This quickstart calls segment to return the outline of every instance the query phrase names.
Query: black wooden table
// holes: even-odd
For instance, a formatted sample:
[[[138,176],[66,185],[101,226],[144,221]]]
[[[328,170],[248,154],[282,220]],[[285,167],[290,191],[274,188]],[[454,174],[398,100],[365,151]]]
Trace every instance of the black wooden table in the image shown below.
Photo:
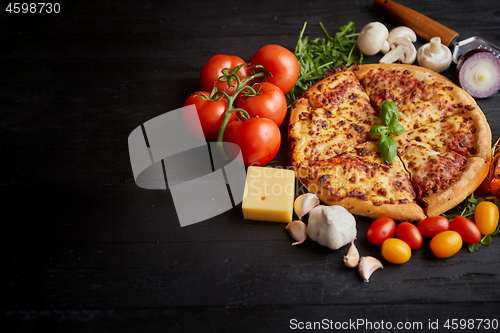
[[[248,61],[253,53],[264,44],[279,44],[293,50],[304,21],[308,22],[306,33],[311,37],[323,37],[319,21],[332,33],[353,20],[358,30],[371,21],[381,21],[391,29],[399,24],[373,8],[371,0],[319,1],[196,1],[101,1],[97,3],[61,1],[59,14],[17,14],[5,12],[8,2],[2,3],[0,18],[0,52],[1,186],[3,211],[0,292],[0,331],[69,332],[292,332],[321,322],[321,329],[344,331],[459,331],[464,319],[476,331],[483,318],[498,326],[500,318],[500,238],[470,254],[465,247],[449,259],[436,259],[429,250],[428,239],[404,266],[384,262],[385,269],[376,272],[368,283],[363,282],[356,271],[343,267],[342,258],[348,248],[332,251],[311,241],[295,247],[283,224],[243,220],[240,205],[214,218],[181,228],[169,190],[145,190],[135,184],[130,163],[127,139],[133,129],[154,117],[181,107],[185,99],[199,88],[199,71],[210,57],[219,53],[237,55]],[[500,46],[500,5],[497,0],[461,1],[402,0],[398,1],[459,32],[463,38],[479,35]],[[500,93],[478,102],[490,124],[494,141],[500,136]],[[358,217],[358,246],[363,254],[381,258],[379,249],[367,243],[365,234],[371,219]],[[288,166],[285,120],[282,147],[270,166]],[[454,65],[444,75],[457,82]],[[378,56],[365,58],[364,63],[378,62]]]

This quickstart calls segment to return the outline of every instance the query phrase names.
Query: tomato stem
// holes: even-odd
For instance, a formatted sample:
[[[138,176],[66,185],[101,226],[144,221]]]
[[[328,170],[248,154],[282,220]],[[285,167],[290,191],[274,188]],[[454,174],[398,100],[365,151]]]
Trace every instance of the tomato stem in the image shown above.
[[[231,86],[236,80],[236,87],[232,95],[230,97],[225,91],[218,91],[214,93],[214,97],[219,94],[223,96],[227,99],[227,105],[222,124],[218,135],[217,146],[220,152],[225,159],[230,159],[224,149],[223,144],[224,133],[232,113],[235,112],[239,112],[246,120],[250,118],[249,114],[244,110],[240,108],[232,108],[236,99],[241,92],[247,90],[249,95],[257,95],[260,90],[260,86],[256,91],[251,86],[247,86],[247,84],[256,78],[263,77],[268,74],[266,73],[262,66],[258,66],[261,70],[248,77],[239,77],[237,73],[240,67],[247,64],[243,64],[236,67],[229,71],[226,69],[223,70],[223,76],[220,80],[229,81]]]

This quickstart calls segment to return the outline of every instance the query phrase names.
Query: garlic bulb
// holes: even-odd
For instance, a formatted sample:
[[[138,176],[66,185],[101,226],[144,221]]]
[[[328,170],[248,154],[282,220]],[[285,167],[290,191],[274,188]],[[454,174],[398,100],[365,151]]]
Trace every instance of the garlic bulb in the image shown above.
[[[309,214],[309,218],[308,222],[307,231],[309,237],[320,244],[334,250],[338,249],[345,245],[350,243],[355,239],[357,234],[356,225],[356,221],[353,215],[347,211],[344,207],[336,205],[330,206],[319,205],[312,210]]]

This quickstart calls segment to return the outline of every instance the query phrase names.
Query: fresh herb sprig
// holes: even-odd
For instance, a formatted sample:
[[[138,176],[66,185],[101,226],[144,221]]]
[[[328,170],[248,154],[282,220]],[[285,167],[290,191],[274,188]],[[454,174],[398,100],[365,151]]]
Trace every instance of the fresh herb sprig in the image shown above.
[[[464,207],[457,207],[461,210],[459,214],[442,214],[451,222],[455,217],[460,216],[466,217],[473,220],[474,216],[475,210],[478,204],[483,201],[490,201],[497,205],[500,210],[500,200],[495,197],[475,197],[473,192],[468,199],[464,203]],[[500,223],[492,234],[487,235],[483,235],[480,241],[474,244],[469,244],[467,249],[471,252],[476,252],[482,245],[487,246],[491,244],[493,240],[492,237],[493,236],[500,234]]]
[[[308,89],[324,77],[325,70],[342,65],[350,66],[354,64],[362,64],[363,56],[357,45],[357,37],[359,34],[355,32],[355,26],[354,22],[350,22],[346,25],[340,27],[339,31],[332,37],[327,31],[321,21],[319,24],[326,37],[324,38],[317,38],[309,40],[308,36],[303,36],[308,22],[305,22],[301,31],[299,37],[294,53],[298,60],[300,68],[300,74],[294,88],[285,96],[294,102],[300,94]],[[296,95],[295,87],[300,89]]]
[[[380,117],[384,125],[375,125],[370,130],[368,134],[374,136],[379,134],[378,148],[379,152],[386,162],[391,164],[397,154],[397,141],[389,134],[396,135],[404,133],[405,129],[403,125],[399,123],[399,113],[397,105],[391,101],[385,101],[381,103],[380,112]]]

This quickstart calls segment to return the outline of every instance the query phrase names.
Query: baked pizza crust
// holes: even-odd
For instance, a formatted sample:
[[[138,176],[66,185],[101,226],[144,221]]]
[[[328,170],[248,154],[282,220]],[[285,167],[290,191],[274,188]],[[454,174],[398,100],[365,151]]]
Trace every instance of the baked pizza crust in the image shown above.
[[[479,187],[488,174],[489,170],[489,162],[481,158],[473,157],[467,159],[467,163],[465,169],[461,172],[460,177],[449,186],[447,190],[433,194],[421,199],[424,203],[424,209],[427,216],[437,216],[442,214],[456,206],[464,200],[474,191]]]
[[[340,204],[354,214],[372,218],[390,217],[396,220],[418,221],[426,217],[439,215],[454,207],[461,202],[480,185],[488,173],[491,159],[491,131],[484,115],[472,97],[446,77],[419,66],[395,64],[370,64],[339,71],[317,83],[292,105],[289,129],[289,153],[292,167],[295,169],[297,178],[312,192],[317,194],[324,203],[329,205]],[[440,114],[435,112],[429,123],[446,120],[448,117],[456,115],[471,118],[476,132],[471,133],[474,144],[474,153],[467,153],[467,161],[458,175],[445,190],[440,190],[422,198],[412,197],[410,192],[404,194],[404,200],[391,199],[390,203],[381,204],[372,198],[368,190],[368,199],[364,196],[345,196],[335,199],[331,191],[323,191],[324,184],[321,177],[328,174],[328,156],[321,156],[325,161],[317,162],[317,159],[307,160],[304,150],[307,143],[314,147],[314,141],[300,125],[305,115],[320,109],[317,103],[311,101],[311,95],[316,98],[325,92],[325,87],[331,86],[332,78],[341,77],[345,84],[353,86],[350,82],[353,73],[359,82],[382,69],[386,71],[397,71],[434,87],[438,92],[437,97],[444,95],[449,98],[447,108],[453,112]],[[366,119],[366,123],[372,125],[378,121],[372,117],[379,113],[374,109],[368,110],[363,103],[370,102],[370,98],[360,82],[359,102],[358,108],[362,109],[357,116],[356,121],[360,121],[359,114]],[[357,139],[344,139],[339,144],[340,154],[346,153],[367,142],[372,145],[377,138],[364,137],[360,135]],[[349,181],[339,178],[337,189]],[[425,122],[418,122],[413,130],[425,126]],[[398,155],[395,162],[404,165]],[[348,107],[346,101],[336,102]],[[388,182],[387,189],[394,191]],[[425,107],[432,107],[432,100]],[[380,155],[378,163],[384,163]],[[314,163],[318,163],[325,167],[320,168]],[[409,178],[411,173],[405,170]]]
[[[391,64],[368,64],[352,67],[352,70],[355,74],[358,79],[361,79],[371,71],[374,70],[376,71],[380,69],[391,71],[398,71],[400,72],[409,71],[412,76],[417,79],[431,84],[435,82],[442,83],[456,87],[463,91],[460,87],[456,86],[455,83],[446,77],[438,73],[421,66],[399,64],[395,63]],[[465,94],[463,98],[468,96],[469,100],[475,104],[475,100],[469,95],[464,91]]]

